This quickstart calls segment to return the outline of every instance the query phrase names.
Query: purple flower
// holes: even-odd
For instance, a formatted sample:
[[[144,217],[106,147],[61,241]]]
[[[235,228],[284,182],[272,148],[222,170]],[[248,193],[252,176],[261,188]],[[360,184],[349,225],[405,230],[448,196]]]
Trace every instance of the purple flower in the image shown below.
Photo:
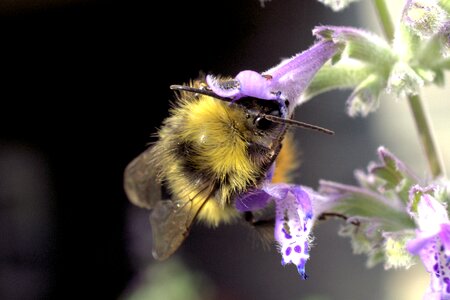
[[[325,62],[329,60],[338,50],[338,46],[334,42],[321,40],[317,43],[307,50],[285,61],[265,72],[261,73],[249,70],[241,71],[234,79],[228,80],[221,80],[211,75],[206,76],[206,81],[210,89],[219,96],[229,98],[235,101],[243,97],[253,97],[268,100],[288,99],[291,103],[295,103],[290,108],[294,108],[298,102],[301,95],[317,72]]]
[[[431,275],[431,285],[423,299],[450,299],[450,223],[447,212],[446,207],[431,195],[435,188],[431,187],[422,188],[416,185],[411,189],[410,194],[409,212],[416,222],[418,228],[416,231],[416,238],[408,242],[407,248],[413,255],[419,255],[426,269]]]
[[[310,239],[310,234],[313,224],[313,216],[312,197],[314,197],[314,193],[308,189],[305,189],[299,186],[286,184],[273,184],[266,181],[262,188],[246,194],[236,200],[236,208],[241,211],[250,211],[260,209],[267,205],[270,201],[274,201],[276,206],[275,229],[275,239],[279,245],[279,250],[282,256],[282,265],[291,263],[297,266],[297,270],[302,278],[306,280],[305,264],[309,257]]]

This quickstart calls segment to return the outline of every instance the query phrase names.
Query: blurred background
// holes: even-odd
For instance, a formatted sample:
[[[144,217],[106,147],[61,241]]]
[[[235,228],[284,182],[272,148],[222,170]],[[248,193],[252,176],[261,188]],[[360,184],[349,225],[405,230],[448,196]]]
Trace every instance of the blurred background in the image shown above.
[[[336,236],[341,221],[331,221],[317,225],[315,243],[307,269],[310,279],[302,282],[293,266],[282,267],[276,248],[265,249],[255,240],[251,232],[238,225],[220,227],[214,231],[198,224],[174,257],[163,263],[151,259],[151,236],[147,212],[130,206],[122,189],[122,174],[127,163],[145,149],[155,131],[167,114],[170,100],[175,99],[168,85],[185,83],[203,72],[233,76],[243,69],[266,70],[280,61],[305,49],[314,42],[311,32],[314,25],[325,24],[360,26],[363,12],[371,9],[362,3],[336,14],[316,1],[278,0],[266,2],[264,9],[257,0],[234,0],[213,4],[209,1],[163,1],[154,6],[150,1],[40,0],[1,0],[0,5],[0,96],[2,107],[0,125],[0,299],[7,299],[158,299],[289,299],[316,300],[339,299],[413,299],[392,296],[389,287],[400,272],[384,272],[382,266],[366,269],[364,256],[353,255],[348,240]],[[369,161],[376,159],[376,148],[380,143],[391,146],[377,130],[377,113],[365,119],[349,119],[345,113],[345,100],[349,93],[344,91],[325,94],[299,108],[296,118],[336,130],[334,138],[303,131],[297,133],[297,142],[301,150],[302,167],[297,181],[315,188],[320,178],[354,184],[353,169],[364,169]],[[416,298],[420,299],[428,279],[419,282]]]

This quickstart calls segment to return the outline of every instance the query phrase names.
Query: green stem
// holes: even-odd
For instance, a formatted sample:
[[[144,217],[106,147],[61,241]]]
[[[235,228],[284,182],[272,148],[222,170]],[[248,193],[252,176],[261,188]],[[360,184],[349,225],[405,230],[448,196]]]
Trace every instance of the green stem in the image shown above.
[[[408,101],[419,135],[420,142],[424,150],[432,176],[435,178],[444,174],[444,169],[433,136],[429,120],[427,116],[420,96],[416,95],[417,96],[409,96]],[[383,30],[385,35],[389,41],[392,41],[394,37],[394,28],[385,0],[374,0],[374,4]]]
[[[432,174],[434,178],[444,174],[444,170],[433,136],[429,120],[427,116],[420,96],[417,95],[408,97],[408,102],[419,134],[419,138],[427,158],[428,164]]]
[[[392,21],[385,1],[383,0],[374,0],[374,2],[378,16],[380,20],[382,28],[386,36],[389,41],[392,41],[394,37],[394,26]]]

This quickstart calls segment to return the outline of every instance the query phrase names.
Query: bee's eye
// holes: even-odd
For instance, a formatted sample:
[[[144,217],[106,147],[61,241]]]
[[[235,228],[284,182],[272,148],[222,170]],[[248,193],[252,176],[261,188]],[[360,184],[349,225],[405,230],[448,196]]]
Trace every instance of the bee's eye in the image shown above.
[[[273,124],[272,122],[268,120],[263,117],[257,117],[254,122],[257,129],[262,130],[266,130],[270,128]]]
[[[254,123],[257,129],[262,130],[267,130],[274,126],[274,122],[270,121],[263,117],[259,116],[254,119]],[[271,111],[266,115],[270,115],[279,117],[281,114],[279,110],[277,109]]]

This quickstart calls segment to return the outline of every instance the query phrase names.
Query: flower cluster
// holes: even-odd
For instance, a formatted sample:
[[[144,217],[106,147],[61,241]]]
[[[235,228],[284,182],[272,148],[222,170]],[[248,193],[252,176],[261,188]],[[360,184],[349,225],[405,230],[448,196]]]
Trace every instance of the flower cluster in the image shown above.
[[[276,207],[275,235],[282,257],[282,264],[291,263],[296,265],[302,278],[306,279],[305,264],[309,256],[310,236],[315,220],[335,216],[345,219],[347,223],[340,229],[340,235],[350,237],[355,253],[365,253],[368,257],[368,267],[382,262],[386,268],[409,268],[414,262],[414,255],[419,256],[431,277],[431,283],[424,299],[450,299],[450,222],[447,208],[450,201],[450,183],[442,179],[422,180],[412,173],[407,166],[384,147],[379,147],[378,152],[380,162],[370,164],[366,172],[360,170],[354,172],[359,186],[354,186],[322,180],[318,193],[309,188],[286,184],[274,184],[270,182],[270,173],[261,188],[244,195],[236,201],[236,208],[241,211],[254,211],[262,208],[273,202]],[[385,93],[397,98],[418,95],[422,87],[428,84],[442,85],[444,81],[444,71],[450,69],[450,0],[406,0],[401,17],[393,31],[388,24],[384,26],[388,40],[367,31],[350,27],[328,26],[318,26],[313,31],[319,42],[308,50],[261,74],[253,71],[243,71],[230,81],[222,82],[211,76],[207,77],[208,85],[216,95],[237,99],[248,96],[271,100],[290,99],[297,107],[316,95],[335,89],[353,89],[346,104],[349,116],[365,116],[378,109],[380,94]],[[356,0],[318,0],[337,12]],[[380,16],[385,5],[384,1],[376,1]],[[426,125],[427,120],[416,121],[419,129]],[[431,137],[422,142],[426,149],[432,141]],[[430,162],[433,176],[442,175],[443,171],[435,172]],[[293,114],[291,106],[285,116]],[[431,135],[423,130],[420,135]],[[436,162],[438,154],[432,153]]]
[[[347,110],[350,116],[360,115],[365,116],[378,108],[380,94],[384,92],[397,98],[417,94],[425,84],[443,84],[444,76],[444,71],[450,69],[449,51],[450,47],[450,1],[430,1],[408,0],[405,5],[400,22],[396,29],[393,41],[386,41],[382,38],[364,30],[348,27],[326,26],[320,26],[314,29],[314,35],[330,38],[334,41],[345,45],[342,55],[333,65],[329,64],[320,70],[303,96],[303,102],[318,94],[334,89],[354,89],[347,102]],[[342,9],[349,1],[322,1],[336,9]]]
[[[322,215],[341,216],[347,220],[347,224],[341,228],[340,235],[350,236],[355,253],[367,253],[369,266],[383,262],[386,269],[402,267],[408,268],[413,262],[413,255],[418,255],[431,276],[431,284],[423,299],[450,299],[450,223],[448,215],[450,196],[449,182],[442,178],[442,167],[433,163],[439,160],[425,116],[415,120],[435,180],[422,180],[410,172],[406,165],[383,147],[379,148],[380,163],[369,165],[367,172],[356,171],[355,176],[360,186],[352,186],[321,180],[319,190],[327,199],[329,205]],[[406,0],[401,16],[393,30],[388,18],[385,1],[377,0],[375,4],[387,37],[392,40],[385,41],[380,37],[363,30],[347,27],[321,26],[314,29],[314,34],[345,45],[340,58],[322,68],[303,95],[303,102],[320,93],[337,88],[349,88],[354,89],[347,101],[347,109],[350,116],[360,115],[365,116],[378,108],[380,93],[387,93],[395,98],[407,96],[415,114],[426,115],[413,104],[412,96],[418,95],[423,86],[429,84],[444,85],[444,71],[450,69],[450,0]],[[336,10],[342,9],[352,1],[332,1],[318,0]]]
[[[427,270],[432,276],[431,285],[424,299],[448,299],[450,292],[450,226],[447,207],[450,200],[450,183],[441,180],[436,182],[426,182],[421,180],[409,171],[406,165],[382,146],[378,151],[381,163],[371,163],[368,168],[368,172],[358,171],[354,173],[360,186],[351,186],[329,181],[320,181],[320,192],[327,197],[330,206],[322,214],[341,215],[347,217],[347,224],[341,228],[340,234],[351,238],[355,253],[365,253],[368,257],[368,266],[372,266],[378,263],[383,263],[386,269],[403,267],[408,269],[413,263],[413,255],[419,255]]]

